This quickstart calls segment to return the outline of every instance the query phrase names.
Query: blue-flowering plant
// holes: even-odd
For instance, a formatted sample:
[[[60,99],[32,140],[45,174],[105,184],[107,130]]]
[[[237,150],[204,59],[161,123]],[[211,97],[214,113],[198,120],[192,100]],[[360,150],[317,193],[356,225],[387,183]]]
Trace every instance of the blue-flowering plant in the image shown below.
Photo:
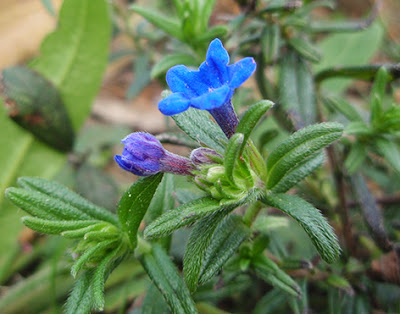
[[[104,283],[108,276],[122,261],[135,253],[143,267],[174,313],[197,313],[199,305],[195,303],[197,288],[207,283],[227,264],[237,272],[256,276],[292,296],[301,296],[301,290],[298,284],[264,253],[269,244],[268,235],[258,221],[262,209],[269,206],[278,209],[295,219],[305,231],[323,259],[329,264],[339,257],[340,249],[336,236],[327,221],[313,205],[294,195],[285,193],[322,164],[325,155],[320,151],[341,136],[344,127],[337,123],[319,123],[299,130],[280,143],[265,159],[249,137],[259,121],[273,105],[271,101],[263,100],[249,107],[239,120],[232,103],[233,92],[252,75],[256,68],[255,59],[247,57],[229,65],[229,56],[219,39],[214,39],[208,49],[206,59],[196,71],[181,65],[174,66],[167,72],[167,81],[172,93],[158,103],[160,111],[173,118],[176,123],[197,145],[188,158],[174,154],[164,149],[159,140],[150,134],[139,132],[128,135],[122,141],[124,148],[122,154],[114,157],[120,168],[142,177],[128,189],[119,202],[116,215],[93,204],[62,186],[37,178],[20,178],[20,188],[8,188],[7,197],[33,217],[23,217],[24,224],[36,231],[77,239],[74,255],[73,276],[80,276],[67,304],[67,312],[72,313],[78,310],[102,309],[104,305]],[[170,244],[170,234],[184,226],[192,226],[183,260],[184,282],[167,254]],[[176,208],[172,196],[174,190],[171,175],[185,176],[201,192],[178,198],[181,204]]]

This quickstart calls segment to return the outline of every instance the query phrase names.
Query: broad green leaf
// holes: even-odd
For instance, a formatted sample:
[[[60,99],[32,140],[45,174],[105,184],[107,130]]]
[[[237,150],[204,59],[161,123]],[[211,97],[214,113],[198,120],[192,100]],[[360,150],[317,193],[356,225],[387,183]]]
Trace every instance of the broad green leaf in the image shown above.
[[[64,203],[68,204],[74,207],[88,215],[92,218],[96,220],[101,220],[109,222],[113,224],[119,224],[116,216],[107,210],[92,203],[66,187],[56,182],[36,177],[22,177],[18,179],[18,185],[27,190],[32,191],[36,191],[44,194],[54,199],[59,200]]]
[[[86,220],[91,218],[90,216],[81,211],[77,208],[72,206],[57,199],[52,198],[42,193],[34,191],[28,191],[18,188],[11,187],[6,190],[6,197],[22,209],[30,214],[39,218],[47,219],[58,218],[55,220]]]
[[[341,137],[343,127],[340,123],[322,123],[309,126],[293,134],[285,140],[273,150],[267,160],[268,177],[267,180],[267,189],[272,189],[277,184],[291,171],[300,163],[316,152],[332,143],[334,141]]]
[[[195,58],[191,55],[184,53],[175,53],[177,54],[170,55],[163,57],[160,61],[156,63],[151,71],[151,78],[155,78],[161,75],[164,75],[167,71],[169,69],[173,66],[180,64],[183,64],[187,66],[196,65],[198,64]]]
[[[323,152],[317,152],[312,155],[298,164],[288,172],[285,175],[271,190],[272,192],[277,193],[284,193],[293,187],[299,182],[305,178],[313,172],[322,165],[325,159],[325,156]]]
[[[224,164],[226,176],[229,181],[233,183],[234,183],[233,170],[240,153],[244,139],[244,135],[240,133],[235,133],[230,139],[228,145],[227,145],[225,154],[224,159]]]
[[[396,142],[383,138],[379,138],[374,141],[374,144],[379,153],[380,153],[393,168],[399,175],[400,173],[400,155],[399,144]]]
[[[154,284],[151,284],[149,288],[148,289],[142,304],[141,311],[142,314],[169,314],[170,312],[168,308],[168,306],[164,299],[162,294],[161,293]]]
[[[293,51],[289,51],[286,55],[281,58],[280,66],[279,87],[279,93],[283,107],[283,109],[290,113],[294,118],[295,126],[298,128],[312,124],[316,121],[315,94],[313,77],[307,63],[303,58]]]
[[[190,137],[196,141],[202,143],[207,146],[214,149],[219,152],[224,152],[225,146],[227,142],[227,138],[221,129],[214,123],[210,119],[210,115],[204,111],[191,108],[189,110],[173,116],[172,117],[179,128],[183,131]]]
[[[140,259],[143,266],[149,276],[163,295],[173,313],[198,313],[192,299],[190,293],[185,284],[179,275],[175,266],[172,262],[170,258],[161,246],[153,243],[151,251],[141,256]]]
[[[262,31],[261,38],[261,47],[264,60],[267,63],[273,62],[277,57],[279,52],[280,40],[280,30],[278,25],[276,24],[268,23],[264,28]]]
[[[247,142],[249,138],[251,133],[259,121],[262,117],[274,104],[274,103],[268,100],[261,100],[261,101],[251,106],[245,113],[241,119],[237,127],[236,133],[242,133],[244,136],[243,144],[240,153],[242,152],[244,146]]]
[[[99,223],[99,221],[93,221],[89,220],[85,221],[80,220],[74,221],[58,220],[60,221],[54,220],[47,220],[28,216],[22,217],[22,223],[29,228],[38,232],[49,234],[59,234],[62,232],[70,230],[75,230],[90,226]]]
[[[89,114],[92,102],[99,89],[107,62],[111,32],[111,22],[107,0],[69,0],[63,2],[59,15],[58,29],[46,37],[41,46],[41,55],[31,63],[32,68],[41,73],[57,87],[68,112],[74,129],[78,130]]]
[[[356,172],[361,166],[366,158],[367,153],[365,145],[357,141],[351,145],[350,151],[346,158],[344,165],[346,168],[349,174],[352,174]]]
[[[141,178],[132,185],[125,193],[122,197],[118,205],[118,209],[117,210],[119,219],[122,226],[122,230],[128,234],[132,247],[135,248],[137,244],[137,233],[141,222],[149,206],[155,192],[164,174],[160,173],[153,176]]]
[[[336,236],[332,228],[320,211],[304,200],[294,195],[280,194],[270,194],[263,200],[266,204],[281,210],[296,220],[303,228],[310,238],[320,255],[326,262],[331,263],[335,261],[340,256],[340,247]]]
[[[72,150],[74,138],[74,132],[67,112],[58,90],[46,79],[40,74],[27,68],[21,67],[13,67],[5,69],[2,73],[4,88],[9,106],[9,116],[18,124],[33,134],[39,139],[52,147],[61,151],[68,151]]]
[[[352,121],[358,121],[362,122],[364,121],[360,114],[358,112],[354,107],[354,106],[348,103],[348,102],[341,98],[334,97],[330,97],[328,98],[324,98],[324,102],[329,106],[340,112],[342,114],[349,120]]]
[[[264,255],[259,255],[252,260],[252,267],[258,277],[265,281],[269,283],[273,286],[280,289],[285,292],[295,297],[299,297],[301,294],[300,288],[294,280],[282,270],[272,261]]]
[[[319,62],[321,59],[321,55],[319,51],[307,40],[303,38],[299,37],[293,37],[288,40],[289,45],[305,58],[312,62]]]
[[[165,173],[152,199],[147,211],[145,219],[147,225],[148,224],[160,216],[165,212],[174,208],[175,200],[172,196],[174,192],[174,174]]]
[[[80,276],[78,280],[75,284],[71,293],[66,303],[65,308],[65,313],[68,314],[77,314],[75,313],[84,314],[89,313],[93,307],[92,290],[91,279],[92,281],[93,270],[88,270]]]
[[[318,43],[318,47],[323,56],[320,63],[319,63],[314,66],[314,70],[318,72],[327,68],[342,66],[347,66],[364,65],[371,59],[381,46],[384,34],[382,26],[378,23],[375,23],[364,31],[356,33],[346,33],[329,35]],[[351,83],[351,79],[334,78],[323,82],[322,87],[336,94],[342,94]]]
[[[232,214],[227,217],[218,227],[211,240],[206,252],[201,271],[199,281],[200,284],[207,282],[225,263],[237,250],[241,244],[250,234],[250,230],[243,222],[240,216]]]
[[[186,247],[183,265],[184,275],[185,281],[190,291],[193,292],[196,290],[203,261],[205,257],[205,253],[208,247],[215,230],[221,221],[227,214],[223,211],[219,211],[203,218],[196,224],[192,230]]]
[[[172,36],[182,41],[183,41],[183,34],[180,23],[175,19],[168,18],[156,12],[152,9],[145,8],[135,5],[134,5],[129,8],[135,12],[142,16],[152,24],[156,26]]]

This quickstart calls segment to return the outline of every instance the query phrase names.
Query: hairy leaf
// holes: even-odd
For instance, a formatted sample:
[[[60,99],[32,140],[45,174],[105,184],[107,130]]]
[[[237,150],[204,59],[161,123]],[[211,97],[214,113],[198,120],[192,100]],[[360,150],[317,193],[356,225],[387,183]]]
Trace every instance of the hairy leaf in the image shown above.
[[[147,291],[142,305],[141,312],[143,314],[169,314],[168,306],[164,299],[162,294],[154,284],[151,284]]]
[[[65,314],[74,314],[78,313],[83,314],[89,313],[93,307],[92,290],[91,282],[93,270],[89,270],[80,276],[78,280],[75,284],[73,289],[66,303],[65,308]]]
[[[89,220],[85,221],[79,220],[75,221],[55,220],[47,220],[34,217],[26,216],[22,218],[23,224],[29,228],[38,232],[49,234],[59,234],[65,231],[71,230],[75,230],[90,226],[99,223],[99,221],[95,221]]]
[[[225,173],[227,178],[230,182],[234,183],[233,171],[234,169],[235,164],[239,156],[241,148],[242,148],[244,141],[244,135],[240,133],[235,133],[230,139],[225,153],[224,160]]]
[[[320,212],[320,211],[304,200],[294,195],[280,194],[270,194],[263,200],[265,204],[269,205],[281,210],[296,220],[303,228],[310,238],[322,258],[329,263],[333,262],[340,256],[340,247],[336,236],[332,228],[328,223],[326,219]]]
[[[172,196],[174,189],[174,175],[172,174],[165,173],[152,199],[147,211],[145,220],[147,225],[165,212],[174,208],[175,200]]]
[[[122,197],[118,205],[118,216],[122,226],[122,229],[128,234],[132,247],[135,248],[137,244],[137,232],[141,222],[149,206],[155,192],[164,174],[160,173],[153,176],[141,178],[132,185],[125,193]]]

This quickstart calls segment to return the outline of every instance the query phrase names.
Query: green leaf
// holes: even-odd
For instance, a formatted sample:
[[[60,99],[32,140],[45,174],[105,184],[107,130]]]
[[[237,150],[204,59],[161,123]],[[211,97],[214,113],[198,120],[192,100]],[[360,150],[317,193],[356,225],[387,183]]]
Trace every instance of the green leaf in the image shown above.
[[[363,122],[363,118],[361,116],[355,108],[354,105],[349,104],[348,102],[341,98],[335,97],[329,97],[323,99],[324,103],[338,111],[342,114],[349,120],[354,122],[355,121]]]
[[[203,42],[207,42],[207,43],[211,40],[216,38],[223,37],[228,31],[228,29],[226,25],[218,25],[211,28],[207,31],[205,33],[201,33],[196,36],[196,38],[194,38],[194,42],[199,43]]]
[[[240,151],[240,155],[242,153],[243,149],[249,138],[251,133],[259,121],[262,117],[268,110],[274,106],[274,103],[268,100],[261,100],[255,104],[250,107],[245,113],[241,119],[237,127],[236,133],[241,133],[244,135],[243,144]]]
[[[342,66],[350,66],[363,65],[369,62],[369,61],[379,49],[383,40],[384,32],[382,27],[379,23],[375,23],[364,31],[350,34],[350,33],[335,34],[327,36],[318,43],[319,50],[321,51],[323,56],[320,63],[319,63],[314,66],[314,70],[318,72],[327,68]],[[336,94],[340,94],[344,92],[351,83],[351,79],[334,78],[323,82],[322,87]]]
[[[141,178],[132,185],[125,193],[122,197],[118,205],[118,209],[117,210],[119,219],[122,226],[122,230],[128,234],[132,247],[135,248],[137,244],[137,233],[141,222],[149,206],[155,192],[164,174],[160,173],[153,176]]]
[[[45,219],[68,220],[86,220],[91,218],[91,217],[78,209],[60,200],[49,197],[42,193],[34,191],[28,191],[18,188],[11,187],[6,190],[6,195],[8,199],[25,211],[34,216]]]
[[[214,123],[210,119],[210,115],[206,112],[202,110],[198,110],[191,107],[189,110],[173,116],[172,117],[179,128],[183,131],[190,137],[196,141],[216,150],[217,151],[223,153],[227,142],[227,138],[221,129]]]
[[[202,284],[208,281],[225,263],[237,250],[242,243],[251,234],[250,230],[243,222],[240,216],[232,214],[227,217],[218,227],[212,238],[210,243],[207,249],[200,275],[199,279],[199,283]]]
[[[173,313],[197,313],[195,305],[185,284],[178,274],[176,269],[170,258],[161,246],[157,244],[153,244],[150,252],[145,254],[140,257],[143,266],[147,273],[164,297],[171,309]]]
[[[349,153],[346,158],[344,165],[348,171],[349,175],[354,173],[360,168],[364,161],[367,153],[365,145],[357,141],[351,145],[351,148]]]
[[[151,284],[146,293],[141,310],[141,314],[169,314],[168,306],[164,299],[162,294],[161,293],[154,284]]]
[[[223,211],[219,211],[203,218],[197,223],[192,230],[186,247],[183,264],[184,275],[185,281],[190,291],[193,292],[196,290],[198,282],[203,261],[205,257],[205,253],[208,247],[215,230],[227,213]]]
[[[148,208],[145,220],[147,225],[148,224],[153,221],[167,211],[173,209],[175,204],[175,200],[172,196],[174,192],[174,174],[165,173],[154,195]]]
[[[244,135],[240,133],[235,133],[230,139],[227,147],[226,150],[224,158],[224,164],[226,176],[228,180],[232,183],[234,183],[233,170],[240,153],[244,139]]]
[[[89,270],[80,276],[78,280],[75,284],[73,289],[66,303],[65,308],[65,313],[68,314],[78,314],[76,313],[83,314],[90,313],[93,306],[92,291],[92,287],[91,282],[93,270]]]
[[[77,277],[76,276],[80,270],[84,267],[86,263],[90,262],[91,258],[92,258],[96,256],[100,256],[104,253],[106,249],[116,245],[115,244],[116,240],[112,239],[114,240],[108,240],[101,242],[100,242],[86,250],[75,262],[71,268],[71,273],[73,277]]]
[[[206,1],[201,1],[202,6],[200,10],[201,10],[201,15],[200,13],[201,19],[201,30],[206,30],[215,4],[216,0],[210,0]]]
[[[397,143],[384,138],[379,138],[374,141],[374,144],[379,153],[380,153],[393,168],[399,175],[400,173],[400,151]]]
[[[279,93],[283,107],[283,109],[290,113],[294,118],[295,126],[298,128],[312,124],[316,121],[315,94],[313,77],[308,65],[305,60],[296,53],[290,50],[287,54],[282,57],[280,62]]]
[[[164,75],[167,71],[169,69],[173,66],[180,64],[183,64],[187,66],[196,65],[197,65],[197,62],[195,58],[191,55],[184,53],[175,53],[177,54],[170,55],[163,57],[160,61],[156,63],[151,71],[151,78],[155,78],[161,75]]]
[[[347,125],[344,132],[350,135],[371,135],[371,131],[364,121],[356,121],[355,122],[351,122]]]
[[[288,40],[289,45],[305,58],[312,62],[318,63],[321,59],[321,55],[317,48],[312,45],[309,41],[303,38],[299,37],[293,37]]]
[[[288,172],[285,175],[271,190],[272,192],[277,193],[284,193],[293,187],[299,182],[305,178],[313,172],[322,165],[325,159],[325,156],[323,152],[317,152],[312,155],[298,164]]]
[[[115,225],[118,224],[117,217],[109,211],[94,204],[72,191],[66,187],[56,182],[47,180],[41,178],[35,177],[22,177],[18,179],[18,184],[26,190],[35,191],[42,193],[54,199],[59,200],[64,203],[68,204],[74,207],[88,215],[93,219],[97,220],[101,220],[109,222]]]
[[[269,23],[263,28],[261,35],[261,47],[264,60],[267,63],[273,62],[278,56],[280,44],[280,30],[278,25]]]
[[[86,227],[80,228],[81,229],[63,231],[61,234],[63,237],[73,239],[77,239],[82,238],[89,232],[96,231],[100,230],[109,226],[107,223],[100,222],[100,223],[93,224]]]
[[[269,259],[264,255],[259,255],[252,260],[252,267],[258,277],[276,287],[295,297],[301,296],[301,289],[293,279],[277,266],[274,262]]]
[[[15,122],[33,134],[39,139],[52,147],[61,151],[68,151],[72,149],[74,138],[74,132],[67,112],[58,90],[46,79],[38,73],[27,68],[21,67],[13,67],[5,69],[2,73],[4,88],[9,106],[8,114]]]
[[[63,2],[59,15],[58,29],[46,37],[41,46],[41,56],[32,62],[32,67],[42,74],[54,84],[60,92],[75,131],[78,130],[89,114],[92,102],[99,89],[107,62],[111,32],[111,22],[107,0],[69,0]]]
[[[276,147],[271,153],[267,160],[268,177],[267,180],[267,189],[271,189],[277,184],[292,170],[300,163],[302,162],[314,153],[327,146],[334,141],[341,137],[343,126],[338,123],[320,123],[305,128],[293,134]]]
[[[377,72],[377,74],[372,88],[371,95],[370,104],[371,110],[370,123],[374,126],[378,126],[378,125],[383,113],[383,105],[382,103],[384,99],[386,87],[388,80],[388,74],[387,70],[383,67]]]
[[[184,42],[183,34],[180,23],[177,20],[168,18],[158,13],[151,9],[144,8],[136,5],[131,5],[130,9],[135,12],[142,16],[152,24],[156,26],[172,36]]]
[[[55,220],[48,220],[32,217],[27,216],[22,218],[23,224],[29,228],[38,232],[49,234],[59,234],[65,231],[74,230],[80,229],[86,227],[99,223],[99,221],[93,221],[89,220],[85,221],[79,220],[75,221]]]
[[[133,65],[134,80],[127,90],[126,95],[127,100],[131,100],[137,97],[144,88],[149,84],[151,80],[149,66],[149,55],[144,53],[138,56]]]
[[[332,228],[320,211],[304,200],[294,195],[280,194],[270,194],[264,199],[264,203],[281,210],[296,220],[303,228],[310,238],[320,255],[326,262],[331,263],[335,261],[340,256],[340,249],[337,238]]]

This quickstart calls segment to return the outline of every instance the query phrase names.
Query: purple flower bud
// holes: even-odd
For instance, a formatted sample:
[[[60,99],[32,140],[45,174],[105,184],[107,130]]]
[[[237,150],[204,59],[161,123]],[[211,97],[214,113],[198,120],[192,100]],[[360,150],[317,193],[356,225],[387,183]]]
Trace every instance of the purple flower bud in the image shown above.
[[[192,151],[190,157],[191,162],[196,165],[208,164],[212,164],[217,163],[217,159],[222,160],[223,157],[218,153],[213,150],[208,148],[201,147]]]
[[[193,166],[189,159],[174,154],[165,150],[159,141],[155,137],[148,133],[137,132],[135,133],[131,133],[120,142],[125,144],[122,154],[115,156],[115,160],[121,168],[134,174],[140,176],[149,176],[161,172],[166,172],[183,175],[191,175],[191,170],[193,170]]]

